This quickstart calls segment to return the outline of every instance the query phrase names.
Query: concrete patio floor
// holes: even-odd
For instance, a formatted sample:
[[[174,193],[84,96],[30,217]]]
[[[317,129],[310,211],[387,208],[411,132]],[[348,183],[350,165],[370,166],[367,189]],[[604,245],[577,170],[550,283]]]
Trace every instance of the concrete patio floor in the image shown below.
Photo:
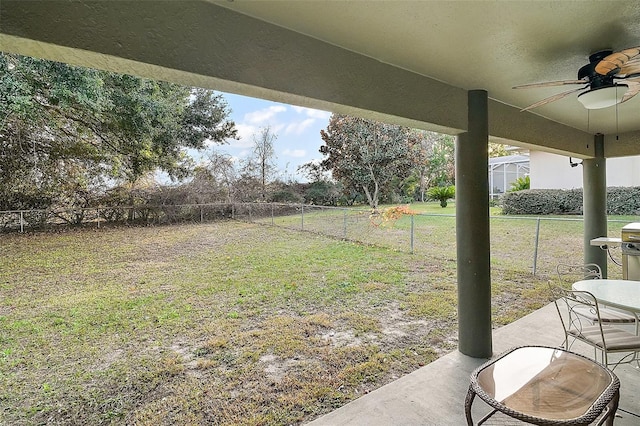
[[[465,425],[464,402],[471,372],[487,360],[471,358],[455,351],[424,367],[376,390],[344,406],[309,423],[309,426],[365,425],[369,426],[398,425]],[[563,340],[561,325],[554,305],[550,304],[513,323],[493,331],[493,346],[494,356],[514,346],[535,345],[558,346]],[[614,425],[621,426],[640,425],[640,371],[632,365],[620,365],[614,370],[621,383],[621,401]],[[490,410],[480,399],[476,398],[474,405],[474,421]],[[572,350],[593,358],[593,348],[576,342]]]

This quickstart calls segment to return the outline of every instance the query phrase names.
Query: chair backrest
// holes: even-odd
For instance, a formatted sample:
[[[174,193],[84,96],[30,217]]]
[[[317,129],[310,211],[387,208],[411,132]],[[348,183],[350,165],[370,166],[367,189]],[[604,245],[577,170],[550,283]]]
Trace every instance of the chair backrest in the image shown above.
[[[599,265],[592,263],[587,264],[574,265],[566,264],[559,264],[556,269],[559,278],[561,282],[565,283],[569,282],[572,283],[576,281],[587,279],[602,279],[602,271]]]
[[[552,295],[563,326],[565,330],[565,334],[570,333],[572,334],[577,333],[581,335],[584,328],[589,326],[592,330],[594,326],[600,328],[600,333],[604,342],[604,334],[600,318],[600,311],[598,303],[596,299],[591,293],[584,291],[578,291],[565,289],[557,286],[551,286]],[[593,317],[596,321],[588,319]]]

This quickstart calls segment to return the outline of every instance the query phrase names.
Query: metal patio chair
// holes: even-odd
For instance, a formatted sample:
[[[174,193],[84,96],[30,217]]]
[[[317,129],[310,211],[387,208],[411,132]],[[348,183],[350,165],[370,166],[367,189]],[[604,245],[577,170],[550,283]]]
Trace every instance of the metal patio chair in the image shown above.
[[[588,319],[593,323],[597,321],[607,324],[635,324],[635,334],[640,335],[639,331],[640,321],[636,313],[627,311],[620,309],[599,304],[599,318],[595,314],[591,309],[580,309],[575,312]],[[559,264],[556,268],[559,280],[566,287],[570,287],[572,283],[580,280],[593,279],[602,279],[602,272],[600,266],[593,263],[574,265],[566,264]]]
[[[634,361],[640,365],[638,355],[640,351],[640,336],[625,330],[610,325],[601,320],[599,304],[593,295],[588,292],[569,290],[554,285],[552,289],[555,305],[564,329],[565,337],[564,346],[568,351],[575,341],[580,341],[594,347],[594,359],[597,360],[597,354],[600,350],[602,365],[611,366],[613,370],[621,363],[630,363]],[[612,353],[627,353],[620,360],[610,362],[608,356]],[[596,320],[592,321],[585,316],[584,312],[590,312]]]

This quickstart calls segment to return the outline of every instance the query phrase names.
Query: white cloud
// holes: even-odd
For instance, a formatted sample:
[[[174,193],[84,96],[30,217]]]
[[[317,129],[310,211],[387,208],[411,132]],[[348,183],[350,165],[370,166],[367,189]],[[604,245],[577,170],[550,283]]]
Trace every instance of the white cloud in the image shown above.
[[[238,131],[238,135],[240,138],[240,140],[229,140],[229,146],[236,148],[247,148],[253,146],[253,140],[252,136],[259,131],[258,127],[250,124],[236,123],[236,128]]]
[[[287,125],[285,130],[285,134],[289,134],[300,135],[310,126],[316,121],[314,118],[308,118],[300,122],[293,122]]]
[[[273,105],[268,107],[245,114],[241,122],[236,122],[236,128],[238,132],[239,140],[229,140],[229,146],[236,148],[248,148],[253,146],[254,142],[254,137],[258,137],[262,129],[266,127],[270,127],[272,133],[278,134],[285,129],[286,124],[277,122],[278,114],[287,111],[287,107],[280,105]]]
[[[306,150],[298,149],[288,149],[288,148],[283,151],[283,155],[291,157],[300,158],[305,156],[306,154]]]
[[[291,106],[297,113],[306,115],[307,116],[312,118],[321,119],[329,119],[332,113],[328,112],[304,107],[295,106]]]
[[[287,108],[281,105],[273,105],[266,108],[248,113],[244,115],[244,121],[254,125],[259,125],[267,122],[273,119],[278,113],[285,112]]]
[[[285,128],[285,124],[279,124],[275,125],[271,125],[271,127],[270,127],[272,132],[277,135]]]
[[[239,140],[228,139],[229,144],[227,145],[234,148],[249,148],[254,146],[254,138],[259,137],[262,128],[255,125],[243,123],[236,123],[236,128],[238,131]],[[285,128],[285,124],[277,124],[275,125],[270,125],[271,133],[277,135]]]

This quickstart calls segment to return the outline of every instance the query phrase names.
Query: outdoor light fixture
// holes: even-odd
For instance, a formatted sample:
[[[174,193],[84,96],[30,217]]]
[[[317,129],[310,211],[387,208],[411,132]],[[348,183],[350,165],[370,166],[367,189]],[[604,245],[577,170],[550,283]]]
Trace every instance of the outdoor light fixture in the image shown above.
[[[569,157],[569,161],[570,167],[574,168],[583,163],[581,162],[583,161],[578,162],[574,162],[572,158],[573,157]]]
[[[620,103],[628,88],[627,84],[613,84],[592,89],[588,91],[578,95],[578,99],[586,109],[597,109],[606,108]]]

